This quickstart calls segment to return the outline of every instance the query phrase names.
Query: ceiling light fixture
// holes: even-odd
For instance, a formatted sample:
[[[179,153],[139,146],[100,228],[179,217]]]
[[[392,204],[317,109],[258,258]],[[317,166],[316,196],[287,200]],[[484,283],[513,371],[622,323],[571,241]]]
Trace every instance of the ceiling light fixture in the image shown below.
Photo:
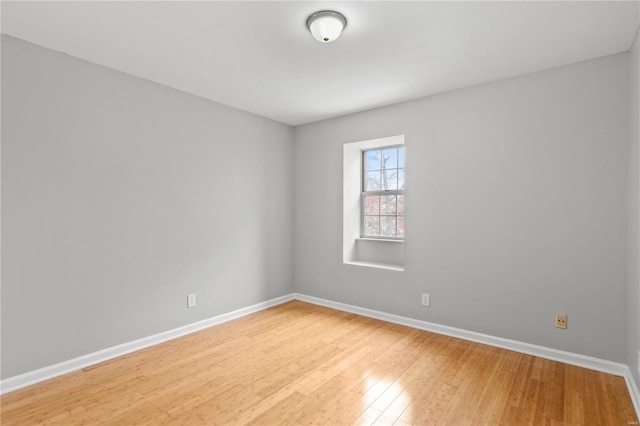
[[[340,13],[333,11],[320,11],[311,15],[307,20],[306,24],[315,39],[323,43],[331,42],[335,40],[339,37],[347,22],[345,17]]]

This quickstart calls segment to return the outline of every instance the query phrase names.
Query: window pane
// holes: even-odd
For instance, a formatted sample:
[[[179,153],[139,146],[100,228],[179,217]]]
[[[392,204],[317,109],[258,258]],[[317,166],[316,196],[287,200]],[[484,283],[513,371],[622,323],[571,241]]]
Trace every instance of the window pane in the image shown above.
[[[379,216],[365,216],[365,236],[379,236],[380,234],[379,220]]]
[[[398,167],[398,148],[390,148],[382,151],[383,153],[383,165],[385,169],[394,169]]]
[[[391,195],[389,196],[380,196],[380,215],[396,215],[396,195]]]
[[[380,196],[364,196],[364,215],[379,215],[380,200]]]
[[[391,237],[396,236],[396,216],[384,216],[380,218],[380,235],[382,236]]]
[[[404,215],[404,195],[398,195],[397,198],[397,214],[400,215]]]
[[[365,151],[365,166],[366,170],[377,170],[381,169],[381,151],[378,150],[374,151]]]
[[[367,171],[365,178],[365,191],[377,190],[381,190],[381,171]]]
[[[391,170],[386,170],[382,172],[384,173],[383,188],[381,189],[388,190],[395,190],[399,188],[397,187],[398,181],[398,171],[396,168]]]
[[[404,238],[404,194],[397,195],[396,191],[404,192],[404,161],[405,147],[383,147],[378,149],[368,150],[363,150],[362,154],[363,166],[362,175],[364,192],[361,203],[363,227],[361,236],[373,238],[379,237],[394,238]],[[370,194],[374,191],[378,193],[376,195]]]

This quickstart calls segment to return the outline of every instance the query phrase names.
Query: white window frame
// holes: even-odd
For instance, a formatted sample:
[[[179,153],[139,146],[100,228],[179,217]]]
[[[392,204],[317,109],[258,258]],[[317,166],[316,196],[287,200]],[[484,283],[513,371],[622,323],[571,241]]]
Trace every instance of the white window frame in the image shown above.
[[[400,195],[405,196],[404,189],[405,188],[392,190],[366,190],[366,161],[365,157],[367,152],[376,151],[382,151],[386,149],[397,148],[404,148],[404,144],[393,144],[395,145],[384,146],[366,149],[363,149],[361,153],[361,221],[360,237],[363,239],[376,239],[397,240],[404,241],[404,234],[400,236],[365,235],[365,196],[377,196]],[[396,217],[396,235],[397,233],[397,221],[398,215],[396,210],[395,219]],[[405,158],[403,158],[403,165],[402,169],[404,170],[406,165]],[[378,215],[379,218],[392,215]],[[397,210],[397,197],[396,199],[396,208]],[[384,167],[381,171],[385,171]],[[402,216],[404,220],[404,214]]]
[[[350,266],[377,268],[392,271],[404,271],[404,249],[405,239],[361,238],[362,218],[362,151],[397,145],[405,147],[405,167],[408,160],[404,134],[382,138],[343,143],[343,202],[342,206],[343,214],[343,263]]]

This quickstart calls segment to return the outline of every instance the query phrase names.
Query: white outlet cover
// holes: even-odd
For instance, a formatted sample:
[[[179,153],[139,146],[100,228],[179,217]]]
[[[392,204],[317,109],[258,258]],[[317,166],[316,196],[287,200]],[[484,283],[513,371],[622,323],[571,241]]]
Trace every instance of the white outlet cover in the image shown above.
[[[430,306],[430,295],[426,293],[422,293],[422,305],[427,307]]]
[[[195,307],[196,305],[196,295],[194,294],[189,294],[188,296],[187,307],[190,308]]]

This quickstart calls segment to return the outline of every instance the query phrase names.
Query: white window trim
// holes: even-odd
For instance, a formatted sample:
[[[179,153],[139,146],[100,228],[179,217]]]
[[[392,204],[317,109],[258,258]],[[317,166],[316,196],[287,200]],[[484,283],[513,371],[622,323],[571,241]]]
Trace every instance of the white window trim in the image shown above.
[[[391,148],[397,148],[401,147],[404,148],[404,144],[399,145],[385,146],[369,149],[365,149],[361,150],[361,198],[360,196],[361,204],[361,239],[400,240],[404,240],[404,236],[365,236],[365,228],[364,219],[365,213],[364,198],[368,195],[378,195],[382,196],[387,195],[404,195],[404,189],[388,190],[365,190],[365,171],[364,160],[365,152],[368,151]],[[403,164],[405,159],[403,157]],[[403,165],[403,171],[405,168]]]
[[[362,151],[390,146],[404,146],[404,135],[394,136],[344,144],[343,149],[343,263],[351,265],[372,267],[396,271],[404,271],[404,256],[393,255],[389,261],[370,261],[358,258],[357,245],[362,243],[375,245],[383,250],[395,251],[399,249],[403,250],[404,240],[395,239],[361,238],[362,220],[362,209],[361,205],[362,189]],[[405,149],[405,165],[406,161],[406,147]]]

